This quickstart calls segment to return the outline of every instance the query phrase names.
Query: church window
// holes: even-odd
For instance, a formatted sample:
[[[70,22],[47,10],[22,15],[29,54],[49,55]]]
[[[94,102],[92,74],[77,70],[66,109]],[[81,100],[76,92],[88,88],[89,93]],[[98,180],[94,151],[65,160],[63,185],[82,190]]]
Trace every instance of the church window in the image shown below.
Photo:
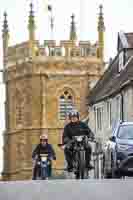
[[[75,51],[71,50],[70,55],[72,57],[74,57],[74,52]]]
[[[55,49],[54,48],[50,48],[50,56],[55,56]]]
[[[88,57],[90,54],[90,48],[87,48],[86,51]]]
[[[73,105],[73,97],[68,91],[64,91],[64,92],[59,98],[59,116],[60,120],[65,120],[67,113],[71,111],[72,110],[74,106]]]
[[[81,56],[84,57],[84,48],[81,48]]]
[[[55,54],[57,55],[55,56],[62,56],[61,48],[56,48]]]

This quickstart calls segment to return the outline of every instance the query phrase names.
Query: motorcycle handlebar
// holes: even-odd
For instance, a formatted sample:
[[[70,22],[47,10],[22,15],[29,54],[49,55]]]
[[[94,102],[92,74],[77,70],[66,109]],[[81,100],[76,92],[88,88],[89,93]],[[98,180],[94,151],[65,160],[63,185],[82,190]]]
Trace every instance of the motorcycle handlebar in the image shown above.
[[[58,144],[59,148],[60,147],[64,146],[64,144]]]
[[[67,144],[58,144],[59,147],[61,147],[65,145],[67,145],[67,146],[71,144],[73,142],[74,142],[75,139],[71,139]],[[96,141],[96,139],[88,137],[87,137],[89,142],[92,142],[97,143],[99,141]]]

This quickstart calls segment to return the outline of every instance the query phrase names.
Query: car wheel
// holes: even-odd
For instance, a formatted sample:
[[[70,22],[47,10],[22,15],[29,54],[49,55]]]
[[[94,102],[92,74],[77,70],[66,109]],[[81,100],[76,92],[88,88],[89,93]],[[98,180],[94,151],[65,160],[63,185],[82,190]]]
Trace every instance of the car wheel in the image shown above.
[[[112,158],[112,178],[117,179],[117,178],[121,178],[120,172],[115,165],[115,168],[114,166],[114,162]]]

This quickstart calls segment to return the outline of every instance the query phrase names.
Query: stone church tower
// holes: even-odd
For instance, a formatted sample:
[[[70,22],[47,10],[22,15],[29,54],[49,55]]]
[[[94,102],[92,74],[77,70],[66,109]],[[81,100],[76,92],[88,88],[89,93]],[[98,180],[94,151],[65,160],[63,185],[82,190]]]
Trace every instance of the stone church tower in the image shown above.
[[[81,115],[81,119],[85,119],[88,115],[87,102],[86,97],[88,96],[89,92],[103,72],[103,62],[104,42],[103,38],[104,32],[104,26],[101,6],[100,9],[98,28],[99,41],[92,45],[89,41],[79,41],[77,45],[77,39],[74,15],[72,15],[71,27],[69,40],[60,41],[60,45],[56,46],[56,41],[52,40],[45,40],[44,45],[40,45],[35,36],[36,27],[34,18],[33,5],[30,3],[30,11],[28,25],[29,37],[28,41],[13,46],[9,46],[9,31],[8,27],[7,14],[4,14],[3,35],[3,54],[4,70],[3,79],[5,84],[6,92],[5,113],[6,111],[6,129],[3,135],[4,141],[4,146],[3,151],[4,157],[3,176],[3,180],[15,180],[30,179],[32,175],[32,166],[31,153],[35,146],[39,141],[40,134],[46,132],[49,136],[49,140],[54,146],[57,156],[57,161],[54,167],[58,169],[63,168],[64,160],[63,152],[59,148],[57,145],[60,141],[66,113],[73,107],[78,109]],[[60,170],[54,170],[54,173],[61,173]]]

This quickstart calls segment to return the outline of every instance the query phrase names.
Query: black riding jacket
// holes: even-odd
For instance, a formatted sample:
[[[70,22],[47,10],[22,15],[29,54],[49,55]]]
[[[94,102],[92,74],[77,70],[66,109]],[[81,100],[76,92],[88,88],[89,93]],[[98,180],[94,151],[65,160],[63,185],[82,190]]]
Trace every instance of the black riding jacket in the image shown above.
[[[74,123],[72,122],[71,122],[64,127],[64,130],[62,139],[62,143],[65,144],[72,139],[73,136],[75,136],[88,135],[88,137],[94,139],[94,135],[90,128],[83,122],[81,121],[79,121]]]

